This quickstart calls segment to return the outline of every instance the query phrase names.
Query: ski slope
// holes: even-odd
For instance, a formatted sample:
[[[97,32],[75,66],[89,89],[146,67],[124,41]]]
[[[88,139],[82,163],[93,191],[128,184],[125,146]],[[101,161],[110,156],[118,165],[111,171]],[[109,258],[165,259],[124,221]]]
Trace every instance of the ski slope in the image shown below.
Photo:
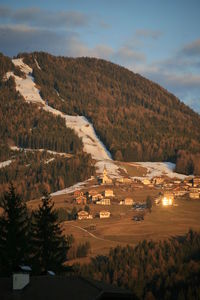
[[[17,59],[13,59],[12,61],[14,65],[19,67],[25,73],[25,78],[22,78],[13,74],[13,72],[8,72],[6,76],[8,78],[13,75],[16,83],[16,90],[19,91],[24,98],[26,102],[30,102],[39,104],[44,110],[49,112],[55,115],[60,116],[65,119],[66,126],[74,130],[77,135],[82,139],[83,145],[83,149],[86,153],[91,154],[91,156],[96,162],[96,169],[97,173],[101,174],[105,165],[108,171],[108,175],[112,178],[116,178],[121,177],[120,173],[119,168],[112,159],[111,155],[104,145],[100,140],[96,134],[93,125],[83,116],[73,116],[67,115],[47,105],[43,99],[41,98],[39,90],[35,87],[34,79],[32,76],[32,70],[29,66],[24,63],[22,58]]]

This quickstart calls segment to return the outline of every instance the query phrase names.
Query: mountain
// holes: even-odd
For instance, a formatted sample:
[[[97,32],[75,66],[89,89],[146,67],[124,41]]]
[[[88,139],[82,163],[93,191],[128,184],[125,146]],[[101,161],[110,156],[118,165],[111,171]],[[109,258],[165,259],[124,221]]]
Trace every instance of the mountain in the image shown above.
[[[103,60],[92,58],[77,58],[57,57],[41,52],[19,54],[14,65],[10,58],[0,55],[0,124],[1,128],[0,137],[0,160],[5,168],[0,168],[0,195],[7,187],[8,183],[11,179],[17,186],[18,190],[26,200],[40,196],[44,187],[49,192],[53,192],[75,183],[89,178],[94,172],[93,162],[92,158],[96,160],[110,159],[97,137],[98,136],[116,160],[133,161],[166,161],[177,162],[177,171],[187,173],[194,172],[198,175],[200,162],[200,116],[174,96],[158,85],[122,67]],[[20,91],[20,85],[26,81],[34,85],[26,91],[28,97],[32,98],[31,91],[38,94],[36,103],[27,103],[25,97]],[[98,145],[95,158],[91,156],[92,151],[85,151],[86,145],[91,149],[94,145]],[[18,62],[23,61],[26,65],[19,67]],[[72,121],[79,118],[79,123]],[[74,118],[69,116],[85,116]],[[18,77],[18,86],[15,82]]]
[[[177,98],[162,87],[143,77],[113,63],[99,59],[91,58],[78,58],[56,57],[46,53],[38,52],[28,54],[22,54],[18,57],[23,57],[25,62],[33,68],[33,75],[38,86],[43,99],[48,99],[50,105],[66,113],[74,115],[84,115],[91,121],[98,135],[112,155],[114,159],[128,161],[169,161],[176,162],[177,158],[183,158],[182,153],[191,153],[196,155],[200,150],[200,115],[196,113]]]

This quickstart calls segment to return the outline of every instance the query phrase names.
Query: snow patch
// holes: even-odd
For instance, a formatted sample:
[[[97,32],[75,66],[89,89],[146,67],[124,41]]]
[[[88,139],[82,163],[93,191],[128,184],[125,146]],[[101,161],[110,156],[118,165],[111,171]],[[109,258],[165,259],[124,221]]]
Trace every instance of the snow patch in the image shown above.
[[[30,151],[32,152],[37,151],[41,152],[45,151],[53,155],[57,155],[66,157],[70,157],[73,155],[71,154],[70,154],[62,152],[58,152],[50,150],[44,149],[38,149],[26,148],[22,148],[15,146],[10,146],[10,149],[14,151]]]
[[[8,161],[0,162],[0,169],[10,165],[12,162],[12,160],[6,160]]]
[[[51,162],[55,160],[55,158],[50,158],[49,160],[45,161],[45,164],[49,164]]]
[[[35,57],[34,60],[38,69],[41,70],[41,69],[39,65],[37,60],[36,59]]]
[[[52,193],[51,192],[51,196],[55,196],[64,194],[68,194],[72,193],[77,190],[81,189],[88,185],[89,182],[95,178],[93,177],[91,177],[91,178],[83,182],[81,182],[74,184],[74,185],[59,191]]]
[[[175,164],[170,162],[139,162],[135,163],[130,163],[133,165],[139,165],[147,169],[147,173],[146,176],[142,177],[134,177],[132,178],[139,179],[145,179],[143,178],[151,179],[154,177],[167,176],[171,178],[175,178],[184,179],[188,176],[187,175],[181,174],[174,172],[175,166]]]
[[[25,78],[22,78],[16,75],[12,72],[8,72],[6,75],[7,79],[8,78],[11,76],[13,76],[15,80],[16,84],[16,89],[24,98],[26,102],[31,102],[35,103],[42,104],[44,105],[45,103],[41,97],[39,92],[35,85],[34,80],[34,79],[31,74],[32,74],[32,68],[31,68],[23,62],[23,59],[19,58],[21,59],[14,59],[11,61],[15,64],[13,65],[20,67],[21,71],[22,71],[26,74]]]

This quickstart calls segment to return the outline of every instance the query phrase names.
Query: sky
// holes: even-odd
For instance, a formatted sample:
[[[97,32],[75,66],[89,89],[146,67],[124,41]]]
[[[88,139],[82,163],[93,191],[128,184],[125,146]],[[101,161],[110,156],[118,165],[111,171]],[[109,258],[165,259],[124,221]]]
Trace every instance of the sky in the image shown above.
[[[158,83],[171,92],[200,114],[200,0],[86,0],[39,0],[18,0],[0,0],[0,52],[9,56],[15,56],[20,52],[45,51],[55,55],[79,57],[86,56],[102,58],[114,62],[142,75],[151,80]]]

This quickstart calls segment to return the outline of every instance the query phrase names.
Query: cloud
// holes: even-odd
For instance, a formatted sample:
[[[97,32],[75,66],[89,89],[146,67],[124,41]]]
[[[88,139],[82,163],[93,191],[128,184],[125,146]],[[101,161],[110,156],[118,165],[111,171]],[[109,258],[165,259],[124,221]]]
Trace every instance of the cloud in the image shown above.
[[[145,55],[141,52],[135,50],[130,47],[126,46],[122,46],[122,47],[118,49],[114,55],[114,58],[118,61],[125,64],[135,62],[144,62],[145,60]]]
[[[196,55],[200,56],[200,39],[198,39],[196,40],[191,43],[186,45],[182,48],[180,52],[185,55],[190,56],[198,56]]]
[[[57,27],[58,28],[63,27],[70,28],[90,26],[89,25],[91,18],[90,16],[81,12],[77,11],[52,11],[44,10],[35,7],[15,10],[10,9],[12,8],[0,6],[0,16],[5,19],[12,24],[25,24],[31,26],[49,28],[53,28]]]
[[[0,18],[7,18],[11,16],[12,12],[13,11],[9,8],[5,6],[0,6]]]
[[[157,40],[162,34],[162,32],[158,30],[142,29],[138,29],[137,31],[136,29],[135,36],[138,38],[151,38],[155,40]]]
[[[0,26],[0,38],[1,42],[0,47],[0,51],[9,56],[13,56],[20,52],[43,51],[49,52],[55,55],[68,55],[69,50],[69,46],[72,40],[78,38],[78,34],[71,32],[67,32],[63,35],[53,31],[45,29],[40,29],[31,27],[24,25],[18,25],[16,26],[11,25],[7,26]]]

